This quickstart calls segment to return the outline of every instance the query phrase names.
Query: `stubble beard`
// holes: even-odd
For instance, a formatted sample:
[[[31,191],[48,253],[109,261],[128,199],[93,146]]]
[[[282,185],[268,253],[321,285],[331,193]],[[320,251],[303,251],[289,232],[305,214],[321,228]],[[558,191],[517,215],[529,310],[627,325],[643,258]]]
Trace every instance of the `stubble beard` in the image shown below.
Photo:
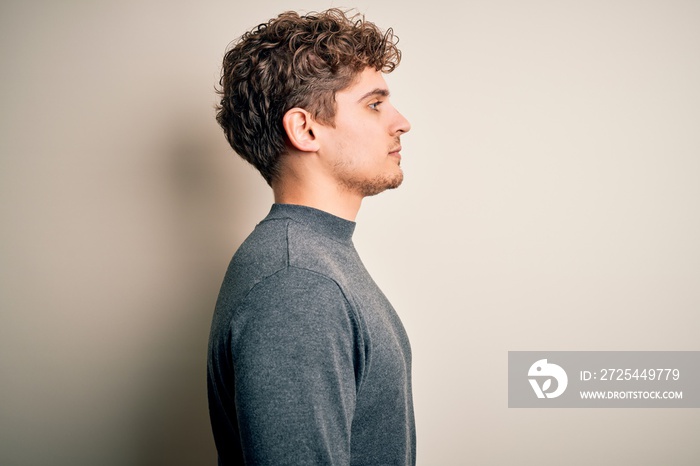
[[[356,193],[364,197],[374,196],[386,190],[398,188],[402,183],[404,176],[403,172],[400,167],[396,173],[378,175],[373,178],[366,178],[354,177],[348,174],[339,177],[342,187],[351,192]]]

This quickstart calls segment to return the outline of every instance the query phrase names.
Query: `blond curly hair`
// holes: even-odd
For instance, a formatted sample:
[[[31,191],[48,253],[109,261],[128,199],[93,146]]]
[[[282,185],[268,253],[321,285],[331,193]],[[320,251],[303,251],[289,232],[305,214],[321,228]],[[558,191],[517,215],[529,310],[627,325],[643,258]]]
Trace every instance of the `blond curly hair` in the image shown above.
[[[239,38],[225,54],[218,92],[221,97],[216,116],[231,146],[238,154],[257,168],[269,185],[278,175],[278,160],[285,151],[285,134],[282,123],[284,114],[291,108],[300,107],[310,112],[317,121],[332,125],[335,114],[335,94],[351,85],[354,80],[367,66],[386,73],[392,72],[401,60],[401,52],[397,47],[398,39],[391,28],[383,32],[377,26],[358,14],[348,14],[338,9],[331,9],[318,13],[314,12],[302,16],[292,11],[283,13],[268,22],[259,25]]]

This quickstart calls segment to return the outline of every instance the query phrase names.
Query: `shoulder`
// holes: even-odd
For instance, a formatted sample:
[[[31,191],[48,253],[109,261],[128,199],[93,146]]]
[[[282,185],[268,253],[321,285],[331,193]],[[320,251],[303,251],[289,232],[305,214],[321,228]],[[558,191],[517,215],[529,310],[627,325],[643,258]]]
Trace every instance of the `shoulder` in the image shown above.
[[[233,262],[242,264],[255,263],[258,268],[271,261],[278,261],[286,257],[288,247],[287,234],[289,219],[266,219],[257,225],[255,228],[240,246],[234,255]]]
[[[317,272],[297,267],[285,267],[255,285],[235,309],[230,324],[230,330],[234,349],[240,345],[251,347],[278,348],[281,352],[300,345],[307,349],[316,348],[322,352],[334,348],[344,347],[348,349],[364,342],[362,327],[355,312],[339,285],[331,279]]]
[[[347,313],[350,309],[350,304],[344,292],[338,283],[327,275],[309,269],[292,266],[286,266],[261,280],[252,287],[241,302],[239,307],[242,311],[249,310],[254,310],[258,313],[280,313],[301,318],[328,317],[333,311]]]

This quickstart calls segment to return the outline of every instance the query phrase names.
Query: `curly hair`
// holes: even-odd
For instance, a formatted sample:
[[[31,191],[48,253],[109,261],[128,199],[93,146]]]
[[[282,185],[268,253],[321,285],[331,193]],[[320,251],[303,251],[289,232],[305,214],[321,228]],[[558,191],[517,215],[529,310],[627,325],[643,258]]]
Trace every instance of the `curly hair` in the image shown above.
[[[218,92],[221,98],[216,117],[233,149],[258,170],[269,185],[279,174],[279,158],[286,150],[286,136],[282,122],[284,114],[290,109],[296,107],[304,108],[320,123],[332,125],[335,117],[335,94],[351,85],[354,80],[367,66],[386,73],[393,71],[400,61],[402,52],[397,48],[398,38],[390,27],[385,33],[358,13],[350,16],[337,8],[318,13],[314,12],[301,16],[291,10],[245,33],[225,54]]]

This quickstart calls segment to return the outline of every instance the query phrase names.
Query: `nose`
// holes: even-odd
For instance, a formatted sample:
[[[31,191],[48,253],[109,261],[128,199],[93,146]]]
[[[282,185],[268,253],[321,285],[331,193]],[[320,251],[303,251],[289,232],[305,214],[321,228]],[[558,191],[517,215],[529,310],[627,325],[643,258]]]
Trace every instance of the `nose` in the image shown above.
[[[392,130],[392,134],[401,133],[407,133],[411,128],[410,122],[396,109],[396,113]]]

